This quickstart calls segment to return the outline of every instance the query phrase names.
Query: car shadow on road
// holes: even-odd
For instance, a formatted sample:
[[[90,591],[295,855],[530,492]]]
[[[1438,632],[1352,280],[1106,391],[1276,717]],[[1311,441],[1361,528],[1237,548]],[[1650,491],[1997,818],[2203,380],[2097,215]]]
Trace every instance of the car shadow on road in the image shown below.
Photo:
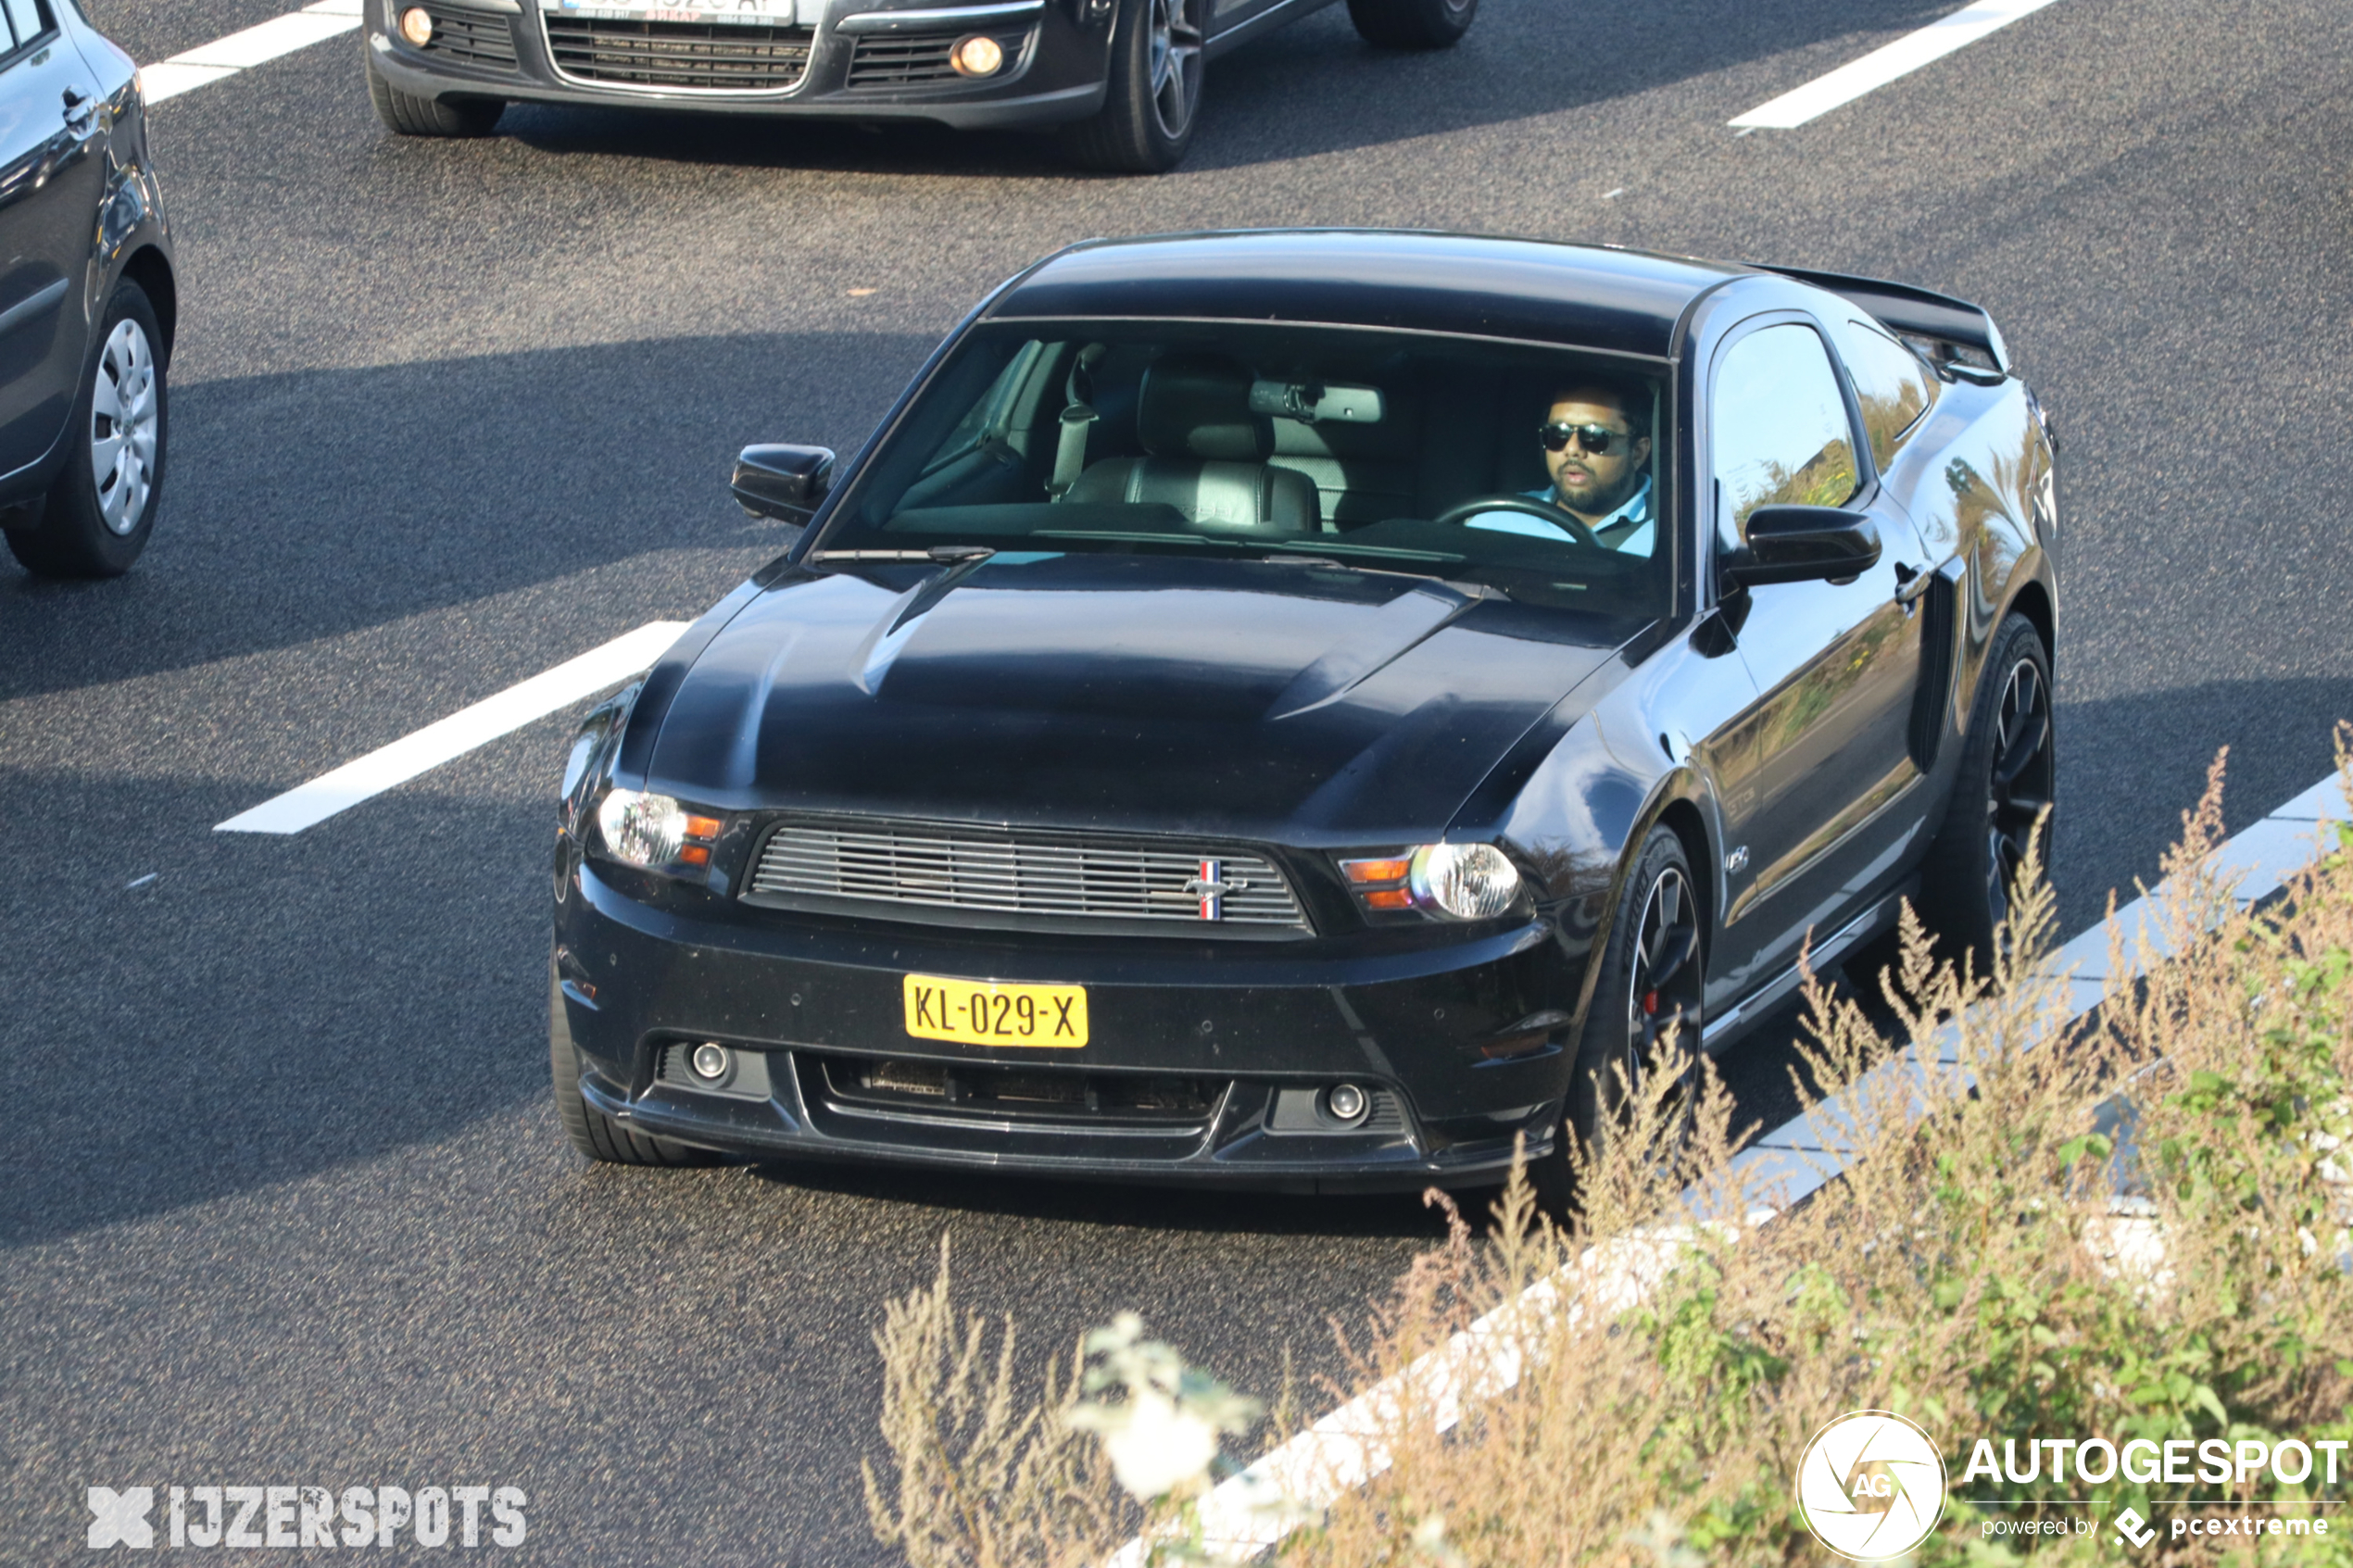
[[[1877,0],[1846,6],[1816,0],[1754,0],[1729,10],[1713,0],[1671,0],[1638,6],[1576,6],[1547,0],[1486,0],[1476,26],[1456,48],[1422,54],[1376,50],[1360,40],[1340,3],[1217,57],[1207,69],[1202,118],[1184,169],[1196,174],[1378,147],[1588,107],[1842,38],[1911,31],[1952,10],[1950,0]],[[1098,179],[1071,170],[1049,132],[959,133],[919,122],[843,122],[527,107],[510,108],[501,132],[547,153],[613,155],[705,163],[960,178]],[[1556,167],[1526,167],[1496,173],[1552,187],[1563,173]],[[1755,105],[1747,100],[1699,107],[1702,122],[1718,122]]]
[[[696,611],[728,590],[747,558],[766,559],[792,537],[781,525],[748,520],[725,489],[735,452],[751,442],[798,439],[854,448],[936,341],[893,332],[811,332],[678,338],[204,382],[173,389],[172,463],[151,549],[128,577],[103,583],[44,583],[0,559],[0,700],[110,683],[335,637],[671,549],[733,548],[729,565],[669,610]]]

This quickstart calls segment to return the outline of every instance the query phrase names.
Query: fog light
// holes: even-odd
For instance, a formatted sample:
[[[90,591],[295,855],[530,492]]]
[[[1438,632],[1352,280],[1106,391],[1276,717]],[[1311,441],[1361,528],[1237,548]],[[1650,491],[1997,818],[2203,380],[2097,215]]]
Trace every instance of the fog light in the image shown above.
[[[404,39],[413,46],[422,48],[430,42],[434,30],[434,20],[430,14],[422,7],[412,7],[402,12],[399,18],[399,29]]]
[[[986,77],[995,74],[1004,63],[1004,50],[995,39],[983,35],[974,35],[962,40],[955,45],[950,57],[951,66],[958,73],[970,77]]]
[[[1369,1108],[1369,1098],[1365,1090],[1353,1084],[1343,1083],[1331,1087],[1326,1095],[1326,1110],[1334,1120],[1344,1124],[1353,1124],[1364,1119]]]
[[[694,1073],[703,1080],[715,1083],[726,1077],[731,1065],[731,1052],[726,1048],[714,1043],[705,1043],[697,1047],[690,1055],[689,1063]]]

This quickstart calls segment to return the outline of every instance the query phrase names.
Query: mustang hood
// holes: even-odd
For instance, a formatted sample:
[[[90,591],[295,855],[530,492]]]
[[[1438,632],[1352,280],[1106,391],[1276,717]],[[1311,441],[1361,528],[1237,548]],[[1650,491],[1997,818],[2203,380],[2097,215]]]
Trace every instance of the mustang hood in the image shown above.
[[[1191,561],[1155,556],[1000,556],[976,565],[880,564],[802,573],[754,598],[692,664],[661,719],[648,784],[708,805],[1351,843],[1405,840],[1439,830],[1512,745],[1641,628],[1639,622],[1518,605],[1492,592],[1410,577],[1285,561]]]

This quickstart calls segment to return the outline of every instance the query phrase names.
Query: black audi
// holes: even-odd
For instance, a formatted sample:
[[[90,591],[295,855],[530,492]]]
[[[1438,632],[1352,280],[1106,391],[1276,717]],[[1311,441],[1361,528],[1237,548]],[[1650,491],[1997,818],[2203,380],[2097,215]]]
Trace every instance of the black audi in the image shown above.
[[[1214,56],[1330,4],[1331,0],[1032,0],[941,4],[934,0],[366,0],[362,58],[377,116],[396,133],[425,136],[486,135],[513,101],[875,121],[922,120],[963,130],[1058,127],[1066,155],[1084,167],[1127,172],[1163,172],[1180,162],[1194,133],[1206,65]],[[1478,0],[1347,0],[1358,33],[1384,49],[1432,49],[1457,43],[1474,20]]]
[[[950,337],[853,461],[803,445],[747,448],[733,485],[751,511],[808,523],[792,548],[700,619],[645,679],[592,714],[569,757],[556,861],[551,1042],[556,1098],[572,1142],[595,1160],[670,1164],[719,1153],[1305,1188],[1491,1182],[1524,1135],[1543,1185],[1566,1196],[1567,1130],[1593,1131],[1624,1081],[1728,1047],[1797,985],[1802,947],[1822,966],[1888,929],[1908,897],[1959,947],[1990,943],[2028,834],[2053,797],[2054,487],[2044,417],[1982,309],[1902,283],[1542,243],[1417,233],[1296,231],[1190,235],[1073,246],[1003,284]]]

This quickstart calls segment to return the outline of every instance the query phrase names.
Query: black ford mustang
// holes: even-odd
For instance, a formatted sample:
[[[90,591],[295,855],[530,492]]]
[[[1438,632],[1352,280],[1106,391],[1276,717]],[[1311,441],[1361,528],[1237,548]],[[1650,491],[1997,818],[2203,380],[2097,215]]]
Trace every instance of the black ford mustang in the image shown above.
[[[2053,793],[2054,487],[2049,437],[1989,318],[1965,303],[1900,284],[1530,242],[1393,232],[1269,232],[1080,245],[1016,277],[971,315],[851,462],[812,447],[748,448],[735,491],[751,510],[811,522],[793,548],[708,613],[641,682],[590,716],[569,759],[557,859],[551,1040],[556,1097],[573,1143],[596,1160],[669,1164],[712,1152],[1324,1188],[1493,1181],[1524,1134],[1544,1185],[1566,1196],[1565,1127],[1594,1128],[1626,1071],[1688,1071],[1662,1048],[1721,1050],[1792,989],[1807,936],[1821,964],[1887,928],[1908,895],[1958,944],[1989,942],[2021,846]]]

